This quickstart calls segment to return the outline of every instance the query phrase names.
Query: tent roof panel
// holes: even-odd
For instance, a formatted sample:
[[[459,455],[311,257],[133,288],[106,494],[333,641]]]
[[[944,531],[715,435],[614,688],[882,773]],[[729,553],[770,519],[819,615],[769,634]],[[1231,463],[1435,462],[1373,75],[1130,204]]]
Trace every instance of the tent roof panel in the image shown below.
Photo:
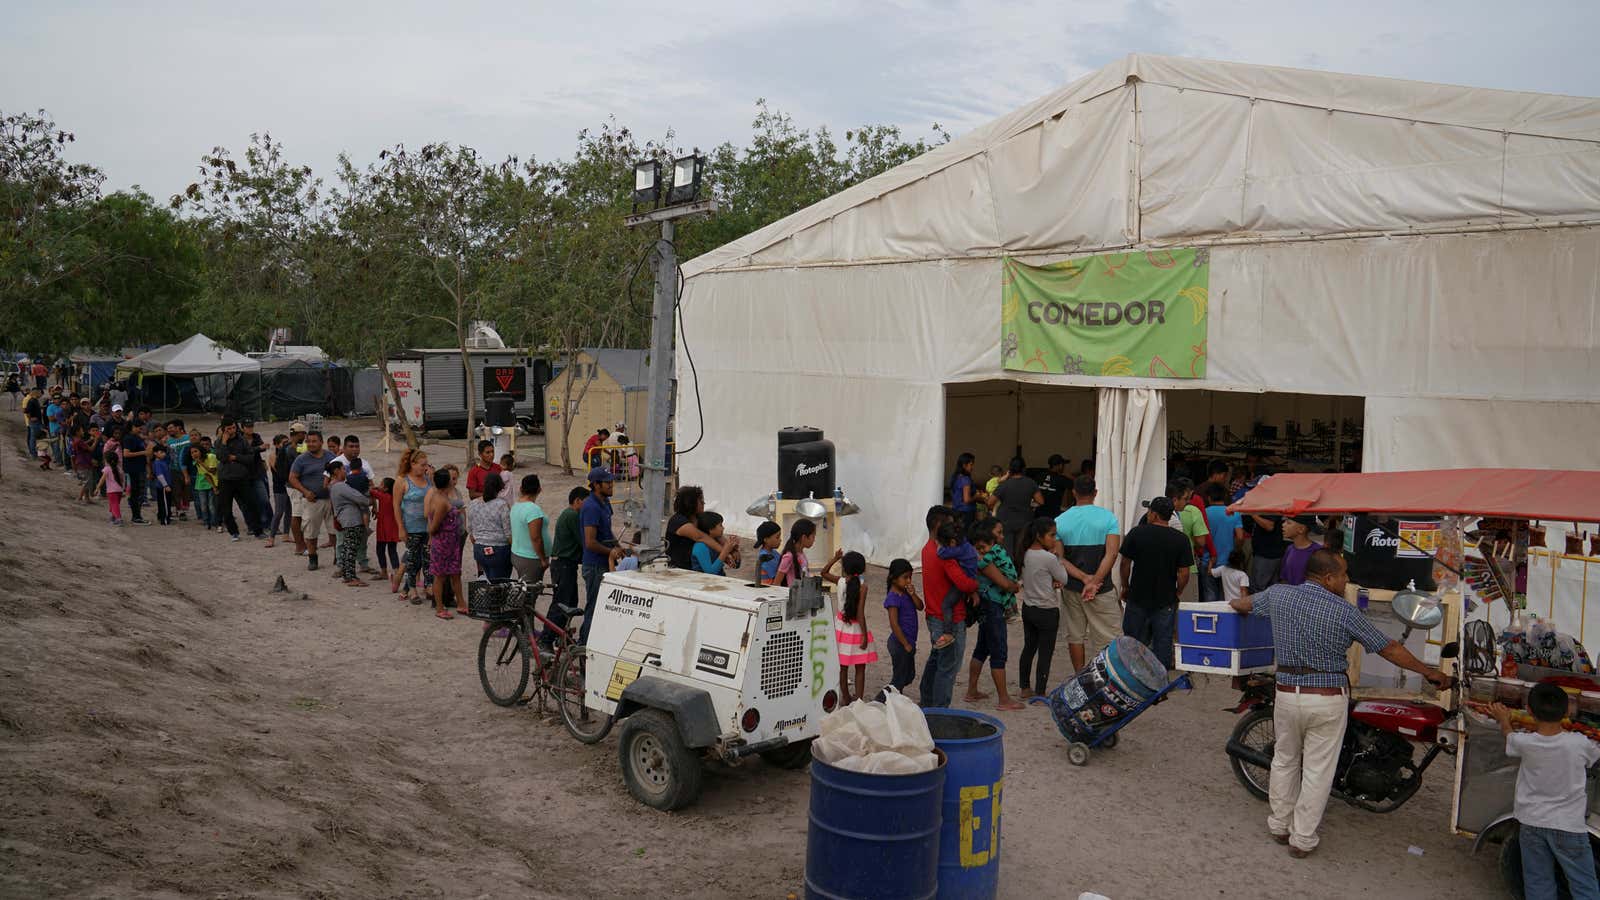
[[[260,363],[225,347],[202,334],[198,333],[181,342],[163,346],[122,362],[119,369],[171,375],[225,374],[260,371]]]
[[[684,264],[686,276],[759,264],[831,264],[928,256],[925,242],[906,242],[897,225],[936,218],[943,224],[924,233],[940,241],[944,256],[1120,246],[1156,235],[1164,242],[1202,235],[1327,234],[1482,222],[1482,217],[1600,219],[1600,176],[1594,162],[1600,149],[1600,100],[1235,63],[1136,54],[1126,57],[940,147]],[[1261,103],[1298,107],[1336,121],[1320,139],[1250,141],[1248,158],[1237,161],[1233,184],[1218,184],[1219,167],[1240,143],[1194,127],[1195,110],[1207,109],[1214,121],[1230,121],[1238,139],[1269,127],[1250,112]],[[1097,234],[1065,229],[1042,242],[1035,226],[1047,210],[1032,209],[1026,221],[992,211],[1044,205],[1065,216],[1099,196],[1117,207],[1089,218]],[[1129,133],[1170,144],[1141,162],[1094,171],[1075,154],[1106,158],[1107,149],[1094,135]],[[1132,103],[1114,103],[1127,125],[1109,123],[1084,105],[1140,82],[1189,97],[1136,112]],[[1015,159],[994,166],[1006,142],[1035,128],[1042,131],[1035,179],[1016,169]],[[979,195],[957,204],[936,174],[981,157]],[[850,225],[851,241],[813,229],[852,210],[871,212],[882,205],[883,213]],[[1352,197],[1385,196],[1384,208],[1352,214]],[[1173,200],[1215,189],[1218,195],[1191,208]],[[1048,127],[1080,116],[1096,119],[1094,128]],[[1405,131],[1353,121],[1352,116],[1395,120]],[[1307,195],[1333,193],[1338,201],[1325,211]],[[1146,224],[1140,217],[1164,208],[1172,214]],[[1166,191],[1144,194],[1153,175]],[[882,240],[864,240],[860,234],[883,231]],[[1154,173],[1149,165],[1162,159],[1170,165]],[[1473,145],[1490,144],[1491,161]],[[1053,160],[1067,160],[1067,168],[1050,169]]]

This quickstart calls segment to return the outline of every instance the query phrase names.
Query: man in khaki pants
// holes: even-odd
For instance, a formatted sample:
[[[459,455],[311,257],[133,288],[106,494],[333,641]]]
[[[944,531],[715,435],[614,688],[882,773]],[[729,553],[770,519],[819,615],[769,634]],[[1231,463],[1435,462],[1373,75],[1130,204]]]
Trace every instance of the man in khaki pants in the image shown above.
[[[1066,625],[1069,653],[1075,673],[1083,668],[1087,657],[1097,653],[1121,634],[1122,607],[1109,574],[1118,557],[1122,534],[1116,516],[1108,509],[1094,505],[1097,491],[1093,476],[1080,475],[1073,483],[1074,506],[1064,511],[1055,520],[1064,558],[1079,569],[1094,576],[1090,583],[1072,579],[1062,588],[1061,601]],[[1043,693],[1049,686],[1037,686]]]
[[[1449,684],[1450,677],[1423,663],[1398,642],[1383,634],[1343,597],[1348,577],[1343,559],[1335,550],[1319,549],[1309,558],[1306,583],[1299,585],[1274,585],[1261,593],[1229,602],[1239,612],[1267,616],[1272,622],[1278,691],[1274,708],[1275,750],[1270,774],[1268,830],[1277,842],[1289,845],[1290,856],[1303,859],[1318,846],[1317,831],[1330,794],[1347,722],[1349,685],[1346,670],[1346,653],[1354,641],[1400,668],[1417,672],[1440,688]]]

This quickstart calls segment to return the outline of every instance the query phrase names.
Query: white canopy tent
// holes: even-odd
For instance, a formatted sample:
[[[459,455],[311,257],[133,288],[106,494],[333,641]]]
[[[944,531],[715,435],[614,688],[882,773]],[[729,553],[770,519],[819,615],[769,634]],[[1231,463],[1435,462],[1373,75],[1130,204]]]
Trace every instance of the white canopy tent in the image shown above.
[[[170,382],[174,379],[191,379],[195,396],[202,405],[209,408],[218,405],[227,395],[234,377],[242,373],[259,373],[262,369],[259,361],[229,349],[202,334],[198,333],[183,341],[163,346],[123,361],[117,368],[119,377],[128,377],[137,384],[144,402],[156,404],[163,410],[182,406],[187,392],[181,388],[175,392]],[[152,376],[158,376],[159,387],[152,389],[146,382]]]
[[[119,370],[181,376],[259,372],[260,362],[225,347],[202,334],[198,333],[181,342],[162,346],[124,361],[118,366]]]
[[[1600,372],[1600,101],[1167,57],[1130,56],[961,138],[686,264],[678,365],[677,435],[686,442],[700,430],[687,352],[693,353],[706,439],[679,461],[680,481],[700,484],[734,529],[753,529],[742,508],[775,485],[775,430],[788,424],[821,426],[839,449],[839,480],[863,508],[846,538],[877,561],[909,555],[922,540],[922,510],[940,498],[948,460],[961,448],[944,446],[947,385],[994,380],[1096,388],[1100,500],[1130,524],[1138,496],[1158,492],[1166,468],[1165,410],[1192,389],[1364,397],[1363,467],[1368,471],[1482,465],[1600,468],[1600,408],[1593,387]],[[1001,368],[1000,260],[1009,255],[1034,265],[1097,252],[1206,247],[1211,262],[1207,370],[1201,380],[1021,373]]]

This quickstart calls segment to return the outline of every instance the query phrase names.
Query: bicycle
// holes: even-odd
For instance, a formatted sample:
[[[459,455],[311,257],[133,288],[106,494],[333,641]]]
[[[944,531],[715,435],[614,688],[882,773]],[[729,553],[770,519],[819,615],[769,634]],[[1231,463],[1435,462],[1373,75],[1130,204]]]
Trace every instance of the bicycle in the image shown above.
[[[565,727],[577,740],[591,745],[603,739],[612,727],[613,717],[588,709],[584,704],[586,653],[569,632],[538,612],[535,605],[544,588],[543,582],[506,581],[496,582],[470,581],[468,591],[469,617],[486,622],[478,650],[478,669],[483,690],[492,702],[503,707],[537,702],[541,715],[546,709],[546,700],[553,702]],[[562,605],[553,607],[569,620],[584,613],[578,609]],[[534,638],[540,625],[551,638],[552,646],[544,647]],[[539,673],[530,697],[524,697],[534,671]]]

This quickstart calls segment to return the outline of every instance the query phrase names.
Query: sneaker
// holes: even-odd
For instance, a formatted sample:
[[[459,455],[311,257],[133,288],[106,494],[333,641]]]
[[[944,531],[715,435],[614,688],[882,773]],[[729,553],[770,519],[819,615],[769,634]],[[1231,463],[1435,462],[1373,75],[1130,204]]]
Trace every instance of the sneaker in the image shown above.
[[[132,519],[133,524],[147,526],[153,524],[149,521],[141,518]]]
[[[237,535],[230,535],[230,541],[235,543],[240,541],[240,537]]]
[[[187,521],[188,517],[187,513],[180,511],[178,517],[180,521]]]
[[[308,571],[316,571],[319,567],[318,558],[317,554],[312,553],[308,557]]]

